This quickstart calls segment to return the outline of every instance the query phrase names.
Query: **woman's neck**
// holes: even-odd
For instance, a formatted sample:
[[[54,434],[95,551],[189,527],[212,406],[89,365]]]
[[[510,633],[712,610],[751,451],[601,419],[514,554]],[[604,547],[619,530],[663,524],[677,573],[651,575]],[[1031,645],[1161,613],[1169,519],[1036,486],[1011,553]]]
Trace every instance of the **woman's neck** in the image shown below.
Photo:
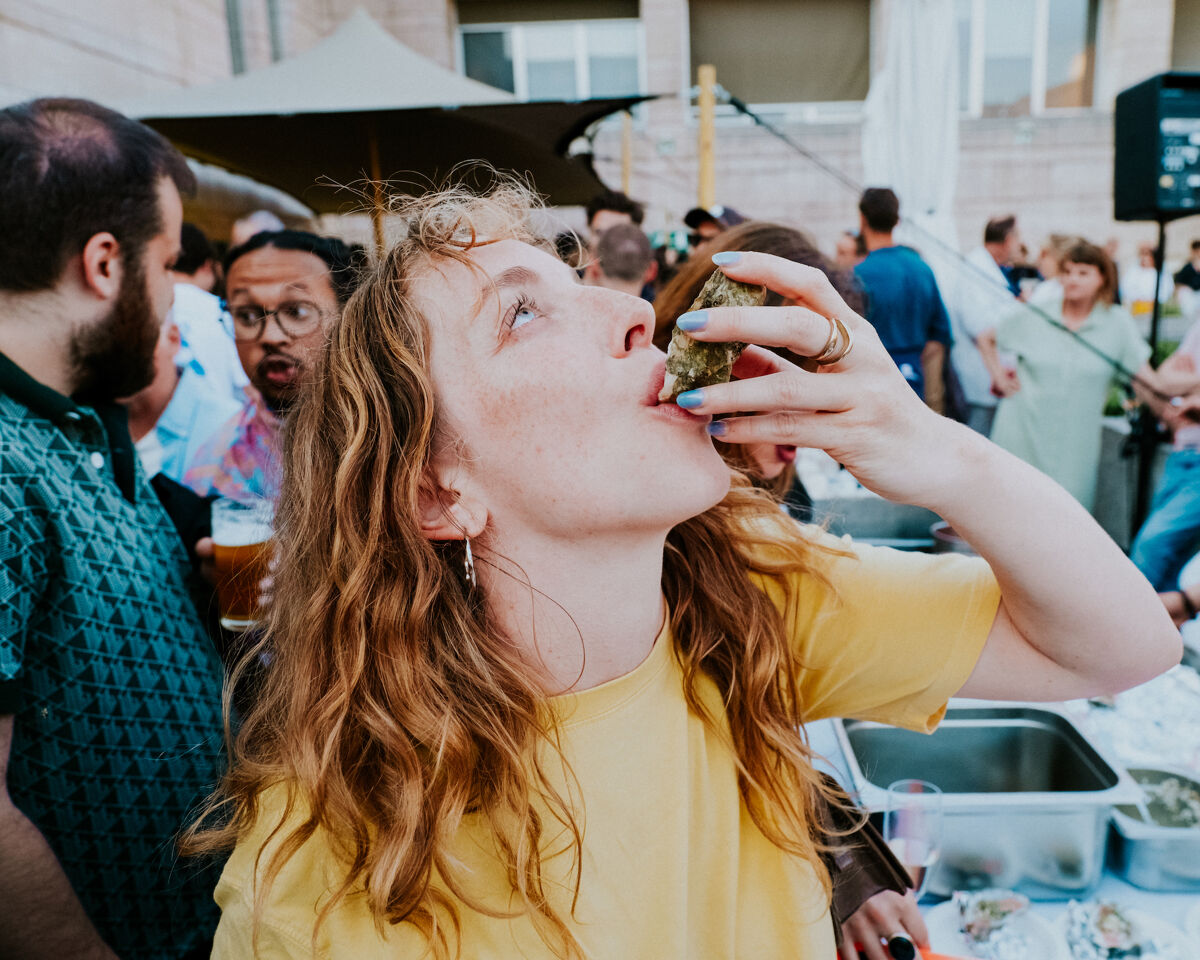
[[[661,628],[664,609],[661,588],[664,535],[560,539],[533,538],[522,544],[507,542],[495,552],[480,548],[475,556],[480,585],[487,593],[492,612],[508,635],[523,645],[543,670],[545,687],[550,694],[587,689],[628,673],[647,657]]]
[[[1087,318],[1094,308],[1097,301],[1093,299],[1064,300],[1062,309],[1063,319],[1068,326],[1075,327],[1081,325]]]

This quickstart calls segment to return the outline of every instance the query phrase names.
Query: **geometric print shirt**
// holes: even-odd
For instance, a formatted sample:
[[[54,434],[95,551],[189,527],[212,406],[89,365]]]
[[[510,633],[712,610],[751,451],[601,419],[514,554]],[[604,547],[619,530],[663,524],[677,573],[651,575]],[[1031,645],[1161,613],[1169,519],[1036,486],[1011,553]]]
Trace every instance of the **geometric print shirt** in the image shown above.
[[[0,353],[0,715],[15,715],[7,784],[13,802],[45,836],[91,921],[122,960],[175,960],[211,936],[217,917],[212,897],[216,865],[178,859],[173,841],[195,806],[216,784],[221,750],[221,669],[187,590],[188,562],[184,548],[136,461],[122,409],[113,406],[83,407],[35,380]]]

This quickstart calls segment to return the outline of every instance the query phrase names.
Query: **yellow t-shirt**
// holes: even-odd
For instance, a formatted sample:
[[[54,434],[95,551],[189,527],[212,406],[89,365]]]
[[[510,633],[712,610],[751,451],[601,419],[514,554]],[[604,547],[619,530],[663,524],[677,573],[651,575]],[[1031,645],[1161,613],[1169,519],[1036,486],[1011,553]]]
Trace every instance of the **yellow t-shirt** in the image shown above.
[[[646,660],[626,676],[562,699],[561,743],[582,793],[583,862],[580,896],[571,928],[594,960],[761,958],[834,960],[833,926],[820,885],[810,865],[777,849],[754,825],[741,801],[730,749],[687,709],[672,637],[664,629]],[[854,545],[855,557],[827,558],[836,600],[811,576],[792,576],[786,596],[772,596],[785,612],[805,666],[800,682],[806,719],[851,715],[931,731],[976,663],[998,607],[999,589],[986,563],[958,556],[929,556]],[[257,956],[266,960],[310,957],[316,906],[344,874],[319,833],[287,862],[271,890],[260,929]],[[213,960],[250,959],[254,863],[262,842],[281,814],[281,795],[267,795],[258,825],[238,842],[214,894],[222,910]],[[409,924],[392,926],[379,936],[362,897],[352,896],[322,924],[316,954],[323,960],[407,960],[421,956],[427,944]],[[495,919],[459,906],[463,959],[468,960],[551,957],[528,920]],[[454,851],[467,868],[472,893],[487,893],[490,906],[508,906],[508,883],[488,853],[487,837],[466,822]],[[564,857],[545,863],[547,877],[564,881],[554,898],[565,912],[570,904]],[[702,681],[701,696],[714,715],[722,715],[716,686]]]

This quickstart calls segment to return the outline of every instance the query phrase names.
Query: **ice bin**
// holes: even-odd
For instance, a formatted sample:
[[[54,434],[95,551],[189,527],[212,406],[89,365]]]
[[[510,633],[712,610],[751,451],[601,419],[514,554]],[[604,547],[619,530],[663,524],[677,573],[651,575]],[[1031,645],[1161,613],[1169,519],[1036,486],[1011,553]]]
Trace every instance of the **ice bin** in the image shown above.
[[[840,720],[835,728],[858,798],[871,812],[885,810],[887,784],[908,777],[934,782],[943,792],[944,825],[940,856],[930,875],[928,893],[947,897],[953,890],[1008,886],[1040,899],[1083,898],[1095,889],[1103,869],[1110,811],[1115,804],[1133,802],[1139,788],[1122,768],[1106,759],[1060,710],[1042,705],[951,706],[938,730],[930,736],[866,721]]]

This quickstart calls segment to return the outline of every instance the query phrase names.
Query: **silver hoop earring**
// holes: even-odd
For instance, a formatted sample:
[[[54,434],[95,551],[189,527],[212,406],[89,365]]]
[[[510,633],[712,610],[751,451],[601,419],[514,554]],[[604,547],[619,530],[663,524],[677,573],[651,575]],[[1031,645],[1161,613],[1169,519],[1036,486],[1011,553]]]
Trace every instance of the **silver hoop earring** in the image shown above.
[[[465,551],[465,555],[463,563],[464,569],[464,579],[469,589],[475,589],[477,585],[476,571],[470,542],[469,538],[464,537]]]

